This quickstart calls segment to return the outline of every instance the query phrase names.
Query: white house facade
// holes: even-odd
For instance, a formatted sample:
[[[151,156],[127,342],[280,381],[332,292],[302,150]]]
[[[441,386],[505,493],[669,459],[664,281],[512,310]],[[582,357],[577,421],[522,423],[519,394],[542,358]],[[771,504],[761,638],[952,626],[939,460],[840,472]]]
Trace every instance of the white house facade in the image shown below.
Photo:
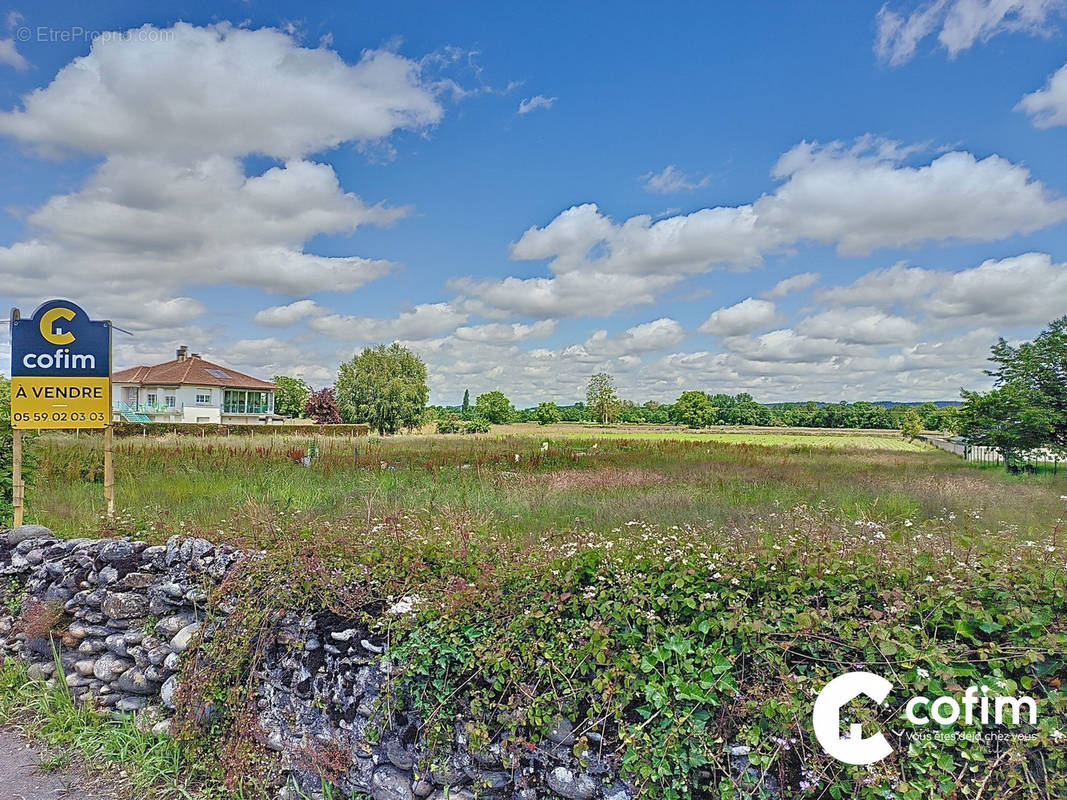
[[[116,421],[234,424],[281,424],[285,419],[273,412],[277,385],[207,361],[184,346],[178,348],[175,360],[152,366],[139,366],[117,372],[112,375],[114,415]]]

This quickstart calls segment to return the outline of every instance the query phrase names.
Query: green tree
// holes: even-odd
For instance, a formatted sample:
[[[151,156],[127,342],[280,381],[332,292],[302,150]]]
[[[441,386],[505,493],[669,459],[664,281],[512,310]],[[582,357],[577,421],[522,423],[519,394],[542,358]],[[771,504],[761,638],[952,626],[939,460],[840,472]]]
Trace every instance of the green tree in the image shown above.
[[[1033,341],[1025,342],[1016,347],[1011,346],[1002,338],[993,346],[990,360],[999,366],[987,373],[995,378],[995,387],[1014,386],[1022,392],[1020,396],[1047,415],[1050,431],[1047,439],[1040,444],[1067,453],[1067,315],[1051,322]]]
[[[559,423],[562,419],[562,414],[556,403],[546,402],[542,402],[537,407],[535,415],[539,424],[544,425]]]
[[[509,399],[501,391],[493,391],[478,396],[475,402],[474,415],[494,424],[505,424],[511,420],[514,410]]]
[[[592,419],[604,424],[615,421],[619,413],[620,403],[612,376],[606,373],[597,373],[592,376],[587,387],[586,404]]]
[[[985,393],[963,391],[964,404],[959,411],[958,422],[960,433],[972,444],[994,447],[1000,450],[1008,467],[1028,451],[1050,444],[1054,436],[1054,415],[1052,411],[1041,406],[1034,395],[1024,387],[1009,383]]]
[[[646,420],[646,409],[632,401],[626,400],[622,400],[620,404],[617,417],[619,422],[626,424],[643,424]]]
[[[465,418],[469,416],[470,408],[470,394],[469,389],[465,389],[465,390],[462,402],[461,411],[462,416]]]
[[[662,424],[669,422],[669,406],[655,401],[648,401],[643,406],[645,413],[645,421],[649,423]]]
[[[923,420],[918,411],[914,409],[909,408],[901,419],[900,429],[903,437],[909,440],[913,440],[920,435],[924,427]]]
[[[717,409],[713,404],[711,399],[706,393],[699,391],[685,391],[672,406],[671,419],[674,423],[686,425],[693,428],[701,428],[713,425],[716,421]]]
[[[938,425],[938,430],[944,431],[953,434],[958,434],[960,429],[960,412],[958,408],[952,407],[947,407],[940,410]]]
[[[275,396],[274,410],[278,414],[290,417],[299,417],[303,412],[304,407],[311,392],[310,388],[306,382],[299,378],[279,375],[272,377],[272,382],[278,386]]]
[[[924,428],[928,430],[936,430],[940,428],[941,422],[941,410],[934,404],[930,402],[926,402],[919,405],[915,410],[921,418]]]
[[[388,346],[383,344],[373,348],[367,348],[339,367],[336,392],[342,415],[347,422],[366,422],[381,435],[395,433],[403,428],[414,429],[421,424],[429,394],[425,364],[415,353],[395,342]]]

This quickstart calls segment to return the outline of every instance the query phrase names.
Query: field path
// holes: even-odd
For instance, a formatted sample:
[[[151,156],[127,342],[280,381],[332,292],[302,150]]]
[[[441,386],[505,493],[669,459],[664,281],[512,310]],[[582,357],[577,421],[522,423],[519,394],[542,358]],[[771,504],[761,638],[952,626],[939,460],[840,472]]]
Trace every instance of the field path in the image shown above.
[[[10,728],[0,728],[0,800],[113,800],[121,795],[112,792],[98,781],[89,779],[77,770],[68,768],[49,772],[41,769],[41,752],[17,731]]]

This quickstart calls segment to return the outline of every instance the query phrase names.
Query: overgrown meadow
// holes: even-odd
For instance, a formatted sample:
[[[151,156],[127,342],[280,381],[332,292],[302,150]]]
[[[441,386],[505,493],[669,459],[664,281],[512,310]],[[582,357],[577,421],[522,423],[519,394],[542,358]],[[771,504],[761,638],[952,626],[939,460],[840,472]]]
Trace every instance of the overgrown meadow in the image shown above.
[[[576,722],[577,749],[609,754],[646,797],[1050,798],[1067,796],[1067,698],[1061,686],[1067,649],[1067,541],[1061,527],[1067,480],[1052,474],[1013,476],[891,437],[801,437],[721,442],[722,435],[647,435],[558,428],[507,433],[473,436],[306,441],[289,437],[120,439],[115,453],[119,515],[103,517],[98,441],[90,437],[42,436],[31,442],[37,469],[28,496],[31,517],[64,535],[128,535],[159,542],[176,533],[201,535],[267,551],[241,564],[228,580],[233,606],[226,628],[201,646],[185,677],[181,731],[206,791],[253,792],[272,765],[256,744],[246,711],[263,629],[280,609],[324,608],[380,627],[403,670],[393,691],[417,705],[431,745],[462,732],[475,750],[502,739],[505,752],[518,752],[561,714]],[[895,683],[888,708],[857,705],[856,717],[887,732],[896,752],[871,767],[848,767],[825,756],[811,735],[811,702],[825,681],[851,669],[877,672]],[[1013,726],[1005,739],[919,738],[900,714],[910,695],[960,695],[971,684],[1038,698],[1038,724]],[[218,712],[206,728],[196,710],[209,705]],[[382,615],[400,602],[410,613]],[[975,734],[957,723],[954,734]]]

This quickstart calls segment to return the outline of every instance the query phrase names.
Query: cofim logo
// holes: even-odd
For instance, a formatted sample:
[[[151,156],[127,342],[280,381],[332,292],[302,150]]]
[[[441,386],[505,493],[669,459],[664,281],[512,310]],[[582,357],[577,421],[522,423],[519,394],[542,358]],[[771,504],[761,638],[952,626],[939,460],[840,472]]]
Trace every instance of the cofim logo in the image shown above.
[[[856,765],[874,763],[883,759],[892,752],[892,747],[881,732],[864,738],[861,724],[851,723],[848,739],[840,736],[840,714],[842,707],[861,695],[867,696],[879,704],[883,703],[893,685],[889,681],[873,673],[861,672],[850,672],[833,679],[821,691],[815,701],[813,712],[813,726],[816,737],[820,744],[829,755],[843,762]]]
[[[42,314],[39,324],[39,329],[42,337],[48,342],[55,345],[65,345],[73,343],[76,339],[75,335],[68,330],[63,330],[55,324],[60,318],[71,322],[76,316],[76,312],[71,309],[62,307],[55,307]]]
[[[813,709],[813,728],[818,742],[828,754],[842,762],[855,765],[873,764],[887,757],[894,750],[881,731],[864,737],[861,724],[851,723],[847,738],[840,735],[841,709],[860,696],[865,696],[882,705],[892,688],[892,684],[884,678],[873,673],[856,671],[839,676],[825,685],[817,697]],[[931,724],[950,725],[961,719],[969,725],[977,721],[983,724],[1005,725],[1005,710],[1009,711],[1010,725],[1037,724],[1037,702],[1031,697],[989,696],[989,686],[968,686],[960,702],[948,694],[931,699],[923,696],[912,697],[905,706],[904,716],[912,725],[923,726]]]
[[[65,345],[72,345],[78,338],[59,323],[60,319],[68,322],[78,316],[74,309],[58,306],[49,309],[42,315],[38,325],[42,338],[51,345],[60,345],[54,353],[27,353],[22,355],[22,366],[28,369],[64,369],[75,370],[94,369],[96,365],[96,356],[91,353],[70,353],[70,348],[61,347]]]
[[[42,314],[39,324],[39,330],[42,338],[48,343],[59,346],[54,353],[27,353],[22,356],[22,366],[29,369],[92,370],[96,365],[96,357],[92,354],[71,354],[70,349],[62,346],[74,343],[76,339],[75,334],[57,324],[61,320],[72,321],[76,316],[76,311],[63,307],[55,307]]]

